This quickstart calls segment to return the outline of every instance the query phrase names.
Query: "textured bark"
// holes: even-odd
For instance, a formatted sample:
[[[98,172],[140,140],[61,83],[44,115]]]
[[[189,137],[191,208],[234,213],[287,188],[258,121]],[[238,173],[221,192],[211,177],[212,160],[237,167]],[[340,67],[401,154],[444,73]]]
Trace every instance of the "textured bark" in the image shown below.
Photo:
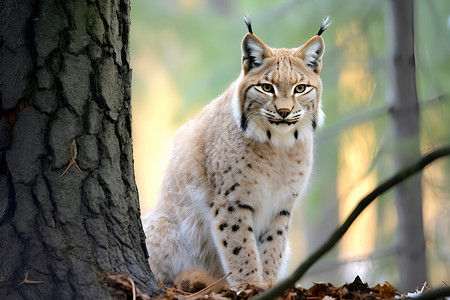
[[[130,94],[131,72],[129,64],[129,2],[125,0],[70,1],[54,0],[2,0],[0,6],[0,102],[2,113],[0,131],[0,299],[112,299],[114,295],[101,284],[105,272],[119,272],[130,276],[142,291],[151,295],[160,292],[147,263],[147,255],[140,218],[138,195],[134,177],[131,136]],[[74,165],[62,176],[73,157],[81,171]]]
[[[394,162],[396,171],[407,165],[416,158],[420,156],[419,127],[419,107],[416,88],[415,72],[413,5],[413,0],[390,0],[389,7],[391,25],[389,29],[391,33],[390,38],[391,79],[390,112],[394,134]],[[397,240],[398,254],[397,258],[400,278],[399,289],[410,291],[424,283],[426,279],[425,241],[424,237],[422,213],[422,202],[421,173],[401,184],[395,190],[395,197],[398,219]]]

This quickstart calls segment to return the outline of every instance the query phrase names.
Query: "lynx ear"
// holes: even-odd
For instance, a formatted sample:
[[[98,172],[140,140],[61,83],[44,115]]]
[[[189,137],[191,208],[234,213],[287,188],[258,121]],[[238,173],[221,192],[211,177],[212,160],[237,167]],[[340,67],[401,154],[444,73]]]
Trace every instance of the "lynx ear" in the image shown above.
[[[299,57],[303,60],[306,66],[319,75],[322,64],[322,58],[324,53],[325,47],[322,37],[318,35],[313,37],[298,50],[297,55]]]
[[[320,27],[316,36],[312,37],[307,43],[300,47],[297,52],[297,56],[299,56],[304,62],[306,66],[319,75],[321,69],[322,63],[322,58],[324,53],[325,47],[323,40],[321,37],[322,33],[331,25],[331,20],[329,16],[328,16],[323,19]]]
[[[242,42],[242,47],[241,45],[242,50],[243,60],[242,59],[243,68],[245,73],[252,69],[257,68],[263,64],[263,60],[270,55],[270,50],[258,37],[251,33],[247,33],[244,38]]]

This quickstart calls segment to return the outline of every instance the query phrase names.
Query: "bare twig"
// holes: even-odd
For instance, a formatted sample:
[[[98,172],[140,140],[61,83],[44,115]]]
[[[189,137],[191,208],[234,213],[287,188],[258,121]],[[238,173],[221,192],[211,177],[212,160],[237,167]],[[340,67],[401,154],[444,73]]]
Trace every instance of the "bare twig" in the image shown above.
[[[77,169],[81,172],[82,172],[76,161],[77,157],[77,151],[76,140],[74,139],[71,144],[71,159],[68,165],[65,170],[60,176],[61,177],[65,175],[72,165],[75,165]]]
[[[442,157],[450,155],[450,145],[448,145],[431,152],[420,159],[411,165],[401,170],[376,188],[359,202],[357,206],[343,224],[337,228],[325,243],[317,250],[308,257],[291,275],[263,293],[252,298],[255,300],[265,300],[274,299],[296,283],[317,260],[334,247],[346,232],[350,226],[366,207],[371,203],[379,196],[393,187],[424,168],[429,164]],[[450,295],[450,288],[437,289],[441,292],[441,290],[445,289],[446,295]],[[423,295],[426,295],[432,293],[431,291]],[[431,298],[422,298],[425,299],[433,299]]]
[[[16,286],[16,288],[25,284],[40,284],[44,283],[44,281],[40,281],[30,280],[28,279],[29,273],[28,271],[25,273],[24,280]]]
[[[228,273],[228,274],[222,277],[222,278],[211,284],[205,288],[197,292],[186,297],[185,298],[187,299],[196,297],[202,294],[210,289],[216,285],[223,281],[229,276],[231,275],[231,272]]]
[[[431,291],[431,289],[427,286],[427,282],[423,283],[421,291],[422,291],[423,293],[424,289],[428,289],[426,290]]]
[[[126,279],[130,282],[132,290],[132,299],[135,300],[136,300],[136,287],[133,279],[129,277],[126,277]]]

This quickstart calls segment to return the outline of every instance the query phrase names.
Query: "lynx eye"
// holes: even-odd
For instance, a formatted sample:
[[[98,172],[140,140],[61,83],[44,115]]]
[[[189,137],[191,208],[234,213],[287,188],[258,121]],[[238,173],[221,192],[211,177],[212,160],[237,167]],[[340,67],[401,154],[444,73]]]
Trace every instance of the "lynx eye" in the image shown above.
[[[272,85],[268,84],[262,84],[261,87],[263,91],[270,93],[274,93],[274,89]]]
[[[306,87],[306,85],[304,84],[299,84],[301,85],[297,85],[295,88],[295,93],[303,93],[305,91]]]

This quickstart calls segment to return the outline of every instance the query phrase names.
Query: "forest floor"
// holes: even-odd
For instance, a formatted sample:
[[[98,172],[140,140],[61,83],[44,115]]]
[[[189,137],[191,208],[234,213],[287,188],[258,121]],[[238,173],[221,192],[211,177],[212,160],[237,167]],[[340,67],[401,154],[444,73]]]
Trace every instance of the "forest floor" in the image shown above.
[[[293,287],[276,299],[283,300],[318,300],[322,299],[326,300],[339,299],[367,299],[371,300],[386,299],[392,299],[400,295],[390,283],[386,282],[382,285],[378,284],[372,287],[365,283],[364,284],[358,275],[353,282],[340,286],[336,287],[329,283],[315,283],[311,288],[307,289],[299,287]],[[167,299],[172,300],[204,299],[221,300],[231,300],[250,299],[254,296],[263,292],[263,289],[255,286],[249,285],[242,291],[238,292],[230,289],[226,289],[218,292],[211,292],[215,289],[211,286],[194,293],[187,293],[173,288],[163,287],[166,291],[166,295],[155,298],[152,298],[140,292],[135,286],[131,279],[122,275],[112,275],[110,278],[109,286],[113,285],[115,291],[119,293],[121,299],[137,299],[146,300],[150,299],[161,300]]]

